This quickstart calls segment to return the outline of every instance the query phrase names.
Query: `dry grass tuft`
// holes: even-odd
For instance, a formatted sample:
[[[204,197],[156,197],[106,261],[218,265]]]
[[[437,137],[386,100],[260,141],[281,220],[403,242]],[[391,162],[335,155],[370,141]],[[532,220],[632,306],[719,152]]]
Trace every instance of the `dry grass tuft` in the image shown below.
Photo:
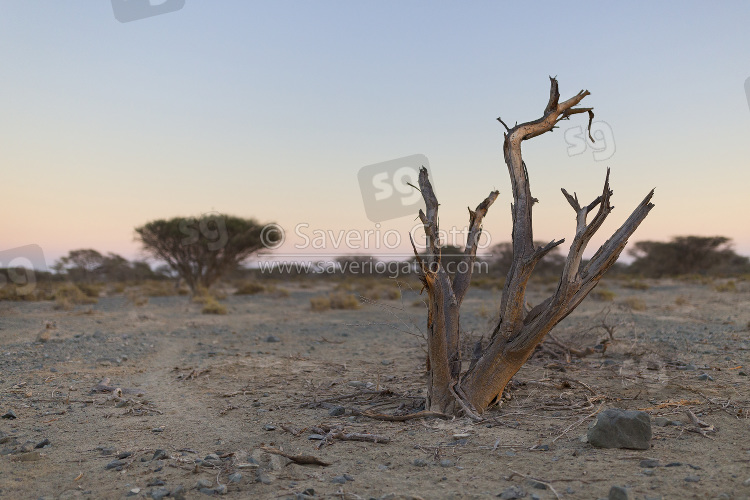
[[[633,311],[644,311],[647,307],[643,299],[636,297],[628,297],[623,303]]]
[[[227,308],[223,305],[218,302],[214,297],[209,296],[203,303],[204,304],[201,312],[204,314],[213,314],[222,315],[227,314]]]
[[[609,302],[613,301],[616,295],[615,293],[610,290],[606,289],[596,289],[590,293],[591,297],[595,300]]]
[[[72,310],[76,305],[89,304],[94,304],[98,302],[96,298],[87,296],[78,286],[72,283],[67,283],[57,288],[54,295],[55,301],[54,309],[59,310]]]
[[[311,310],[318,312],[325,311],[331,309],[359,309],[360,303],[356,296],[348,293],[340,292],[334,292],[324,296],[315,296],[310,299],[311,305]]]

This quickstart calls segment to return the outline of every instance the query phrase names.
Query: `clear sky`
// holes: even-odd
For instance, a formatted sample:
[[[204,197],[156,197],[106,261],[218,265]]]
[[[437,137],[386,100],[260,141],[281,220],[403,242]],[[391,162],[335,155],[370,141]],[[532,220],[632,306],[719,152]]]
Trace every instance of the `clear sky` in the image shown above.
[[[558,77],[563,100],[586,88],[592,93],[582,104],[594,107],[601,137],[599,160],[591,146],[571,139],[586,120],[581,114],[554,132],[524,143],[533,196],[541,200],[535,209],[535,239],[572,238],[575,218],[559,190],[564,187],[588,203],[599,194],[607,166],[611,167],[615,209],[588,254],[608,237],[652,187],[656,206],[632,240],[665,239],[679,235],[725,235],[734,239],[738,252],[750,255],[750,109],[744,87],[750,72],[750,2],[623,2],[271,1],[266,2],[189,0],[178,11],[123,24],[115,19],[110,1],[0,1],[0,157],[2,161],[1,250],[32,244],[40,245],[50,264],[73,248],[92,248],[134,258],[140,255],[133,228],[152,219],[217,211],[277,222],[288,231],[282,252],[299,252],[294,227],[304,223],[302,233],[376,230],[366,211],[357,176],[361,167],[415,154],[427,156],[441,206],[442,227],[465,227],[468,205],[474,207],[494,188],[501,193],[484,222],[493,242],[510,240],[510,184],[502,156],[502,126],[494,119],[500,115],[508,124],[540,118],[548,97],[550,74]],[[411,215],[384,220],[377,230],[407,233],[416,223]],[[329,253],[357,252],[329,244]]]

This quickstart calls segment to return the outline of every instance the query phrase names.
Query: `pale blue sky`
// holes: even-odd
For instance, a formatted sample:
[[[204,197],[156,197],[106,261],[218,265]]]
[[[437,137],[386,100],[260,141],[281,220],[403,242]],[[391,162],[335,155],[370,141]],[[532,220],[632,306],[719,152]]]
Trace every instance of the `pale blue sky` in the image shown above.
[[[494,242],[510,240],[510,186],[502,155],[502,127],[494,120],[499,115],[509,123],[539,118],[547,101],[550,74],[558,77],[564,99],[585,88],[593,93],[584,101],[609,128],[613,150],[606,161],[595,161],[591,149],[570,157],[564,129],[585,124],[585,117],[575,118],[553,133],[524,143],[533,194],[542,201],[535,210],[536,239],[570,238],[574,230],[573,214],[559,191],[562,186],[589,201],[599,193],[607,165],[611,167],[615,210],[590,249],[604,241],[651,188],[656,187],[655,208],[632,239],[664,239],[681,234],[732,236],[740,253],[750,254],[750,161],[750,111],[743,86],[750,73],[750,5],[746,2],[545,2],[273,1],[265,2],[186,0],[183,10],[128,23],[116,21],[109,1],[0,1],[0,104],[0,158],[3,164],[2,249],[38,243],[50,263],[73,248],[91,248],[137,257],[132,228],[155,218],[198,214],[214,210],[280,223],[290,233],[282,251],[295,252],[294,226],[305,222],[307,230],[370,230],[356,176],[362,166],[415,154],[428,156],[441,206],[441,224],[447,228],[467,224],[466,205],[475,206],[494,188],[501,194],[484,223]],[[410,216],[383,222],[379,229],[406,233],[415,223]]]

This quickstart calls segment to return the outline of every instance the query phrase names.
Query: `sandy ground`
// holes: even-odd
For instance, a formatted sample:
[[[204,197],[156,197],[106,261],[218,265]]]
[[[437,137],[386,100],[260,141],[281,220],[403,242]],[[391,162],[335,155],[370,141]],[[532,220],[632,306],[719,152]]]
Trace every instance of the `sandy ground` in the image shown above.
[[[96,305],[56,312],[50,303],[0,303],[0,413],[15,412],[16,419],[0,419],[0,498],[157,498],[169,492],[172,497],[203,498],[213,490],[230,498],[315,498],[491,498],[516,485],[530,498],[606,498],[612,485],[629,486],[636,498],[747,498],[750,494],[750,390],[746,373],[750,375],[750,282],[739,282],[736,291],[718,292],[709,284],[650,280],[648,290],[634,290],[613,282],[601,285],[615,293],[613,302],[589,299],[554,331],[558,339],[573,346],[592,346],[608,336],[600,325],[607,307],[615,339],[606,351],[570,361],[538,354],[515,378],[509,399],[486,414],[487,421],[476,424],[466,419],[383,422],[351,414],[370,408],[385,413],[412,407],[424,393],[424,356],[418,331],[424,328],[425,308],[413,305],[418,296],[407,291],[401,300],[383,301],[354,310],[311,312],[309,298],[326,292],[322,284],[308,289],[289,283],[290,297],[232,296],[223,301],[230,311],[224,316],[204,315],[184,297],[151,298],[147,305],[136,307],[121,296],[102,297]],[[654,425],[652,448],[646,451],[596,449],[582,439],[597,410],[609,408],[641,409],[680,425]],[[499,300],[498,292],[472,289],[463,306],[462,327],[471,336],[486,332]],[[340,427],[347,433],[372,433],[388,437],[387,443],[334,440],[321,446],[314,428]],[[332,465],[298,465],[262,450],[263,446],[315,457]],[[715,429],[704,436],[690,430],[687,408]],[[122,397],[90,391],[104,378],[125,391]],[[55,323],[48,342],[35,342],[47,322]],[[529,300],[538,303],[548,285],[533,288]],[[659,460],[657,467],[643,467],[646,459]],[[647,305],[640,311],[637,298]]]

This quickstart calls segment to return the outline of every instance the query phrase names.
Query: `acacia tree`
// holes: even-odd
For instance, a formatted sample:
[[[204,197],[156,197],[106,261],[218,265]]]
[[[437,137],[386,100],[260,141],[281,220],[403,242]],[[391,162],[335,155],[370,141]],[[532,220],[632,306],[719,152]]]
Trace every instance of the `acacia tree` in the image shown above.
[[[240,265],[245,259],[265,246],[277,243],[281,237],[280,229],[275,225],[258,223],[255,219],[248,219],[218,214],[208,214],[197,218],[188,218],[178,217],[167,220],[155,220],[135,229],[137,236],[146,252],[164,262],[184,279],[193,294],[201,287],[207,289],[223,275]]]
[[[594,108],[575,107],[590,93],[582,90],[575,96],[561,103],[557,79],[551,78],[550,98],[541,118],[509,127],[499,118],[505,129],[503,148],[504,158],[510,175],[513,194],[512,261],[502,294],[499,320],[485,346],[478,345],[466,371],[462,371],[459,314],[461,304],[469,287],[483,219],[500,193],[494,191],[473,210],[469,209],[469,230],[463,255],[464,265],[451,278],[441,262],[438,219],[438,202],[424,167],[420,171],[418,184],[427,209],[418,213],[424,227],[428,252],[421,257],[414,248],[419,264],[419,276],[428,294],[428,383],[427,410],[448,413],[460,411],[475,419],[498,399],[507,384],[550,330],[575,309],[615,262],[632,234],[653,207],[651,191],[607,242],[602,245],[586,265],[581,269],[582,255],[589,241],[612,210],[608,168],[602,194],[589,204],[581,206],[576,196],[562,189],[563,195],[576,213],[576,233],[567,255],[557,288],[551,296],[532,309],[526,307],[525,293],[528,281],[537,263],[565,240],[554,240],[543,246],[534,246],[532,226],[532,207],[538,200],[531,195],[529,177],[521,152],[522,142],[553,130],[558,122],[581,112],[589,115],[589,137]],[[587,222],[587,217],[595,211],[593,218]]]

